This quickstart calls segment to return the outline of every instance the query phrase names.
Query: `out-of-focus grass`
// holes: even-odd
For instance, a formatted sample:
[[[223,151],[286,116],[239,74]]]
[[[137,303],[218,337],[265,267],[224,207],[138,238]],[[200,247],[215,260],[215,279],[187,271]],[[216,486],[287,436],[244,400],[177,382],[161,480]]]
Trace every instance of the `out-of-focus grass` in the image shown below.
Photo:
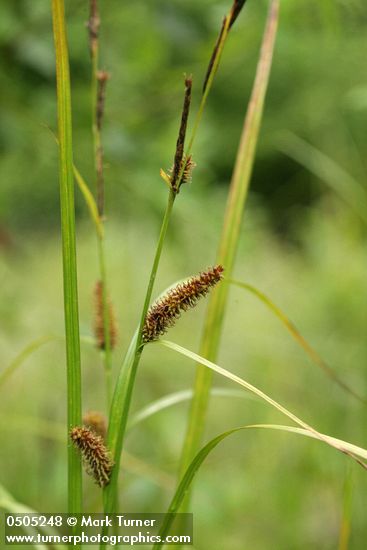
[[[275,539],[279,548],[335,548],[343,506],[343,485],[347,460],[320,443],[278,433],[239,433],[215,451],[199,474],[193,501],[198,547],[219,547],[268,549]],[[235,274],[263,288],[290,316],[317,350],[350,384],[366,394],[365,372],[367,353],[364,335],[367,294],[365,286],[365,238],[359,225],[341,205],[330,197],[310,211],[298,235],[302,248],[286,246],[273,236],[256,205],[250,205]],[[256,384],[320,430],[363,446],[366,437],[364,408],[328,380],[307,358],[273,316],[251,296],[233,288],[219,363]],[[64,446],[54,436],[52,424],[65,422],[65,385],[63,343],[54,342],[39,350],[8,381],[2,392],[0,432],[2,441],[1,466],[3,484],[18,500],[42,511],[63,509],[66,496],[66,455]],[[63,331],[59,242],[55,237],[27,238],[3,260],[2,271],[6,285],[1,313],[13,312],[2,333],[0,353],[5,366],[26,342],[45,333]],[[137,463],[122,475],[126,510],[164,510],[172,494],[166,476],[175,475],[185,425],[186,403],[160,413],[127,435],[127,451],[152,466],[151,471]],[[136,224],[109,223],[106,241],[112,292],[120,326],[120,344],[115,356],[120,359],[139,318],[138,298],[143,293],[156,230],[155,220],[136,220]],[[206,215],[199,194],[193,189],[182,194],[158,281],[157,293],[170,283],[211,263],[215,250],[222,199],[220,191],[212,193]],[[138,377],[133,406],[134,410],[167,393],[191,387],[194,371],[186,361],[154,346],[147,348]],[[254,400],[230,400],[220,397],[212,400],[206,438],[239,424],[280,421],[278,415]],[[92,311],[92,292],[96,270],[95,244],[89,223],[79,227],[79,292],[81,300],[81,334],[90,334]],[[83,345],[82,352],[85,403],[87,408],[104,408],[103,375],[96,349]],[[365,472],[354,466],[355,494],[352,521],[352,548],[362,548],[366,535],[364,516]],[[196,351],[204,304],[186,314],[170,333],[170,338]],[[89,478],[85,480],[86,503],[91,511],[100,505],[100,495]],[[50,421],[50,438],[34,434],[35,425],[46,431]],[[141,258],[134,254],[139,245]]]

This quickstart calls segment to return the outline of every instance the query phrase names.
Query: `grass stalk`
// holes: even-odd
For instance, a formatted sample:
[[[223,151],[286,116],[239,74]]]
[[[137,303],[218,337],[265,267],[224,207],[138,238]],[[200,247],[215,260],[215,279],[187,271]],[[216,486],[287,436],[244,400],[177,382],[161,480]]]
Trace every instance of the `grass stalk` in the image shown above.
[[[174,191],[170,189],[166,208],[160,231],[154,258],[148,283],[138,329],[131,343],[122,366],[119,373],[110,409],[108,433],[107,438],[107,444],[115,463],[109,484],[105,487],[103,497],[105,513],[114,513],[117,500],[119,472],[124,439],[136,375],[144,347],[142,344],[142,332],[146,316],[151,300],[154,285],[166,235],[168,228],[176,195]],[[107,546],[102,542],[99,548],[102,550]],[[105,528],[103,534],[107,534],[107,528]]]
[[[67,378],[67,431],[69,436],[70,428],[81,423],[81,376],[79,322],[77,281],[74,192],[72,136],[71,103],[69,65],[63,0],[52,0],[53,25],[56,59],[57,99],[58,118],[59,152],[61,223],[63,265],[64,299],[66,342]],[[73,513],[82,513],[82,482],[80,457],[72,446],[68,444],[68,512]]]
[[[223,265],[226,271],[226,276],[230,277],[233,269],[240,231],[242,216],[250,181],[268,81],[270,72],[277,28],[279,4],[279,0],[272,0],[265,30],[254,84],[242,133],[231,183],[217,259],[216,263]],[[198,448],[203,434],[212,377],[212,373],[198,364],[196,375],[194,394],[190,410],[187,430],[182,451],[180,467],[180,478],[186,470]],[[200,355],[212,360],[216,359],[219,347],[228,292],[228,285],[220,285],[211,293],[208,306],[200,349]]]
[[[99,226],[104,227],[104,196],[103,151],[101,134],[101,130],[104,111],[104,90],[106,81],[108,77],[107,73],[103,72],[99,73],[99,41],[100,19],[98,5],[98,0],[90,0],[90,15],[88,23],[89,37],[89,43],[91,59],[91,86],[92,108],[92,128],[95,170],[96,176],[96,197],[97,215],[99,219]],[[107,402],[108,406],[110,406],[112,395],[112,353],[110,329],[110,310],[108,302],[108,291],[107,276],[105,254],[105,234],[104,230],[99,231],[97,225],[97,241],[99,268],[99,276],[101,283],[102,291],[101,295],[104,344],[104,348],[102,352],[105,375]]]

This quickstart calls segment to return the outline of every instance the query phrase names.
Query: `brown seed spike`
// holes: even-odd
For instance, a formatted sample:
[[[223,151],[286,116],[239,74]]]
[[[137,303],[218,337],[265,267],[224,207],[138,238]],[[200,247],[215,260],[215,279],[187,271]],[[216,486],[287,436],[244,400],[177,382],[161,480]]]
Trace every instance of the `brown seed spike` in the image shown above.
[[[208,269],[196,276],[192,277],[185,282],[179,284],[170,290],[161,298],[156,301],[149,309],[147,313],[142,333],[143,344],[156,340],[175,324],[176,320],[180,317],[181,312],[195,306],[199,299],[204,296],[221,280],[224,269],[221,265],[217,265]]]
[[[93,477],[98,485],[102,488],[109,484],[113,463],[109,453],[101,437],[92,431],[85,427],[77,427],[71,428],[70,437],[75,447],[80,451],[85,468],[87,473]]]
[[[105,350],[105,344],[103,300],[103,285],[101,281],[97,281],[95,288],[95,316],[94,331],[98,349]],[[117,338],[117,328],[113,308],[111,303],[109,299],[107,299],[109,323],[109,327],[110,347],[112,350],[115,347]]]

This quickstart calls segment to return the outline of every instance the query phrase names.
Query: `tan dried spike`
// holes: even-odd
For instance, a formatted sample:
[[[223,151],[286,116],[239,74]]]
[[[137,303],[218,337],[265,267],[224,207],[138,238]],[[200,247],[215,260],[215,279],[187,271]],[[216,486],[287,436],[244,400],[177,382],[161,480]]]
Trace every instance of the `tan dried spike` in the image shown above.
[[[97,281],[94,292],[95,296],[95,315],[94,330],[97,346],[99,349],[104,350],[105,348],[104,320],[103,309],[103,285],[101,281]],[[107,300],[108,304],[109,324],[110,348],[113,349],[115,348],[117,337],[117,327],[113,309],[112,305],[108,297]]]

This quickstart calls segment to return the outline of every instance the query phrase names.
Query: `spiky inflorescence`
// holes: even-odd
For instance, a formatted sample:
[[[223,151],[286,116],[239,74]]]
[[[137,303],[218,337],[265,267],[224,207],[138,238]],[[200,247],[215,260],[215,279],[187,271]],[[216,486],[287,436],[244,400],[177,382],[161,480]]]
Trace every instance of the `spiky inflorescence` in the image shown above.
[[[166,295],[156,301],[148,310],[142,332],[142,341],[146,343],[156,340],[175,324],[182,311],[185,311],[191,307],[194,307],[199,299],[207,294],[211,288],[217,284],[222,278],[223,268],[220,264],[206,270],[169,290]]]
[[[70,437],[75,447],[79,449],[83,460],[84,465],[88,474],[94,477],[95,480],[100,487],[104,487],[109,484],[113,464],[109,452],[106,447],[101,436],[98,435],[93,431],[85,427],[80,427],[76,426],[70,432]]]
[[[195,167],[196,167],[196,163],[192,160],[192,156],[190,154],[189,156],[183,155],[183,156],[180,167],[180,172],[183,168],[181,179],[181,181],[180,185],[187,183],[191,183],[192,177],[192,172]],[[169,171],[169,175],[168,176],[172,184],[173,172],[174,168],[173,165]]]
[[[83,417],[83,425],[95,432],[97,435],[101,436],[103,440],[105,440],[107,431],[107,424],[105,416],[101,412],[97,411],[87,411]]]
[[[105,350],[104,320],[103,309],[103,285],[101,281],[97,281],[95,288],[95,316],[94,331],[98,349]],[[107,297],[108,303],[109,329],[110,343],[110,348],[113,349],[116,344],[117,334],[117,330],[115,318],[113,308],[111,302]]]

